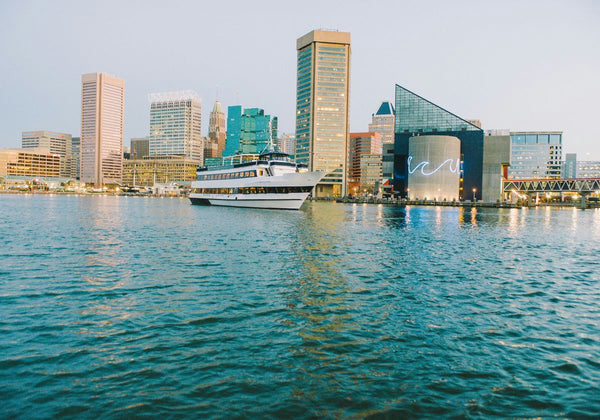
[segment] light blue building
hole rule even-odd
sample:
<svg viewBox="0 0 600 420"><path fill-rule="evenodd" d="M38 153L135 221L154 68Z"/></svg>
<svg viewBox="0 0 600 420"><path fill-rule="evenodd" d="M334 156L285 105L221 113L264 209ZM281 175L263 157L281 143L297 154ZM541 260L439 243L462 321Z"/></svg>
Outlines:
<svg viewBox="0 0 600 420"><path fill-rule="evenodd" d="M240 145L242 105L228 106L227 125L227 134L225 148L223 152L223 156L231 156L237 154L241 150Z"/></svg>
<svg viewBox="0 0 600 420"><path fill-rule="evenodd" d="M266 150L272 137L275 141L277 134L277 117L273 117L265 114L263 109L257 108L247 108L242 110L242 106L229 106L228 113L227 139L225 149L224 156L230 156L241 153L250 154L257 154Z"/></svg>

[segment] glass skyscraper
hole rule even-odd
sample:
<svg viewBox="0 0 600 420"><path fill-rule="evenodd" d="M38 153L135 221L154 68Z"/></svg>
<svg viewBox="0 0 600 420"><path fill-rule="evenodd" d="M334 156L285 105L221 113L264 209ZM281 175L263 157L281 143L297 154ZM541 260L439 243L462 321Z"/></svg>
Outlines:
<svg viewBox="0 0 600 420"><path fill-rule="evenodd" d="M222 156L232 156L238 154L240 150L241 121L242 109L242 105L228 106L227 123L227 133L225 148Z"/></svg>
<svg viewBox="0 0 600 420"><path fill-rule="evenodd" d="M509 178L514 179L553 178L561 178L562 156L562 132L558 131L550 132L510 132L511 144L511 155L509 171Z"/></svg>
<svg viewBox="0 0 600 420"><path fill-rule="evenodd" d="M242 113L241 122L240 144L242 153L251 154L257 154L266 151L268 145L271 138L271 119L270 115L265 115L264 110L259 108L248 108Z"/></svg>
<svg viewBox="0 0 600 420"><path fill-rule="evenodd" d="M443 135L456 137L460 140L461 166L461 174L459 192L459 199L469 199L474 196L480 201L483 176L483 143L484 133L482 129L468 121L454 114L401 86L396 85L395 96L395 111L396 115L395 124L394 169L394 190L403 197L407 196L408 162L408 151L409 139L414 136L425 135Z"/></svg>
<svg viewBox="0 0 600 420"><path fill-rule="evenodd" d="M331 31L315 30L297 39L297 75L296 158L298 162L307 164L311 171L324 170L326 174L314 190L315 196L337 196L345 194L349 134L348 123L350 51L350 33Z"/></svg>
<svg viewBox="0 0 600 420"><path fill-rule="evenodd" d="M150 114L149 156L181 155L201 161L203 160L203 139L201 135L201 99L194 91L181 91L150 94L149 98L151 103Z"/></svg>
<svg viewBox="0 0 600 420"><path fill-rule="evenodd" d="M272 117L266 114L262 108L243 108L239 106L229 106L228 111L227 139L225 150L223 156L232 156L240 153L249 154L257 154L267 150L267 147L272 137L274 142L277 134L277 117Z"/></svg>

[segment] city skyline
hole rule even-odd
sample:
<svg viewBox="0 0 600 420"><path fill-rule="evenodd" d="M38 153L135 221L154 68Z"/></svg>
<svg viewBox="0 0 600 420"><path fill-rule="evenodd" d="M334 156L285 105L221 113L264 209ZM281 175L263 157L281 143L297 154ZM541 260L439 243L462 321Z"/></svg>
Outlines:
<svg viewBox="0 0 600 420"><path fill-rule="evenodd" d="M190 26L194 12L181 16L176 7L167 9L154 2L143 8L127 1L118 17L109 14L110 7L74 3L67 7L31 2L0 5L1 48L7 58L0 66L4 100L0 106L4 117L0 132L0 147L16 147L23 131L42 129L80 135L80 75L94 71L117 75L127 81L124 141L149 135L147 94L153 92L194 89L207 105L219 100L223 105L260 104L279 117L280 132L295 132L296 39L313 29L325 27L352 33L350 104L350 131L366 131L372 114L382 100L393 101L394 83L403 84L465 117L482 120L484 129L509 129L513 131L564 131L564 152L577 153L580 160L600 160L600 129L584 122L594 120L598 110L593 100L600 92L600 82L597 78L600 56L595 47L600 40L600 30L595 23L600 15L600 6L590 1L566 2L537 2L522 4L515 2L482 5L475 2L411 4L386 2L367 10L357 2L330 2L303 10L273 2L266 13L251 10L250 6L235 2L223 21ZM250 33L271 43L267 52L247 51L238 38ZM194 39L166 48L176 39L169 32L194 34ZM205 14L214 6L179 2ZM248 15L271 25L267 28L245 21ZM43 30L48 20L57 23L51 37ZM98 17L85 24L80 18L91 15ZM439 12L432 17L429 6L435 4ZM168 29L155 34L150 30L155 26ZM211 107L206 107L202 116L207 121ZM189 56L189 45L193 45L197 56ZM203 60L206 56L220 57L212 61ZM104 42L107 48L92 48ZM364 24L376 16L375 24ZM201 134L207 135L207 124Z"/></svg>

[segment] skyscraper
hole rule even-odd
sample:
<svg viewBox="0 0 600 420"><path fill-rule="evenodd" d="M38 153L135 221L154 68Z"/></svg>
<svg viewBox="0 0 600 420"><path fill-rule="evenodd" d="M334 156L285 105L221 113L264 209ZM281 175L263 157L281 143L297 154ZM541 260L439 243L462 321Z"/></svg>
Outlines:
<svg viewBox="0 0 600 420"><path fill-rule="evenodd" d="M72 157L72 135L65 133L61 133L41 130L39 131L22 132L22 148L25 149L41 148L52 154L56 154L60 156L60 177L71 177L75 178L75 163Z"/></svg>
<svg viewBox="0 0 600 420"><path fill-rule="evenodd" d="M266 115L263 109L259 108L247 108L242 112L241 127L240 142L242 153L252 154L261 153L267 149L272 133L272 120L270 115Z"/></svg>
<svg viewBox="0 0 600 420"><path fill-rule="evenodd" d="M242 106L229 106L228 111L227 140L224 156L231 156L239 153L250 154L256 154L265 151L271 139L277 135L277 117L265 114L264 110L260 108L244 108L242 112Z"/></svg>
<svg viewBox="0 0 600 420"><path fill-rule="evenodd" d="M175 92L155 93L148 96L151 103L150 112L150 128L149 151L150 156L181 155L201 161L203 160L204 142L201 133L201 98L193 91L179 91Z"/></svg>
<svg viewBox="0 0 600 420"><path fill-rule="evenodd" d="M228 106L226 146L222 156L232 156L236 154L240 151L241 120L242 112L242 105Z"/></svg>
<svg viewBox="0 0 600 420"><path fill-rule="evenodd" d="M395 111L391 102L387 101L383 101L375 114L372 114L372 122L368 126L370 132L377 132L381 134L383 143L382 160L382 174L383 180L382 187L383 191L386 195L391 193L391 186L393 178L394 144L395 116Z"/></svg>
<svg viewBox="0 0 600 420"><path fill-rule="evenodd" d="M295 136L292 134L286 134L284 133L279 136L278 143L278 148L280 152L288 154L293 156L295 152Z"/></svg>
<svg viewBox="0 0 600 420"><path fill-rule="evenodd" d="M102 73L91 73L82 75L82 114L81 137L81 181L99 186L110 183L120 183L122 178L123 135L124 117L124 79Z"/></svg>
<svg viewBox="0 0 600 420"><path fill-rule="evenodd" d="M377 132L381 134L383 143L386 144L394 143L394 133L395 113L393 105L388 101L383 101L375 114L372 114L372 121L368 128L368 132Z"/></svg>
<svg viewBox="0 0 600 420"><path fill-rule="evenodd" d="M225 148L226 134L226 130L225 115L222 110L220 101L216 101L213 108L212 112L210 113L209 122L208 140L217 144L217 156L212 157L222 156L223 152Z"/></svg>
<svg viewBox="0 0 600 420"><path fill-rule="evenodd" d="M348 124L349 108L350 34L344 32L315 30L297 39L297 75L296 158L298 162L307 164L311 171L321 170L327 173L315 188L314 195L319 196L336 196L345 194L349 133Z"/></svg>

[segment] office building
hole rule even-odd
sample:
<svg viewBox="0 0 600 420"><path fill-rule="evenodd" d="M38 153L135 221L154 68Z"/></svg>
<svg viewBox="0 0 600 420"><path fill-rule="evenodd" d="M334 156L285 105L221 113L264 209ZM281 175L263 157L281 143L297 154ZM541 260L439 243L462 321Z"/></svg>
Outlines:
<svg viewBox="0 0 600 420"><path fill-rule="evenodd" d="M421 199L443 201L459 200L460 168L460 150L461 142L457 137L445 135L422 135L410 137L407 162L408 176L407 197L412 200Z"/></svg>
<svg viewBox="0 0 600 420"><path fill-rule="evenodd" d="M348 121L349 107L350 47L350 34L343 32L315 30L297 39L296 151L295 155L298 162L307 164L310 171L325 171L325 175L313 192L315 196L339 196L345 194L349 135Z"/></svg>
<svg viewBox="0 0 600 420"><path fill-rule="evenodd" d="M393 189L393 181L394 159L394 142L390 143L384 143L382 149L382 193L386 196L391 196Z"/></svg>
<svg viewBox="0 0 600 420"><path fill-rule="evenodd" d="M72 137L71 142L71 153L73 172L73 177L79 181L81 174L80 161L81 163L81 137Z"/></svg>
<svg viewBox="0 0 600 420"><path fill-rule="evenodd" d="M394 135L395 113L393 105L388 101L383 101L375 114L372 114L372 121L368 128L368 132L377 132L381 134L383 144L394 144Z"/></svg>
<svg viewBox="0 0 600 420"><path fill-rule="evenodd" d="M567 153L565 159L562 171L562 178L578 178L577 171L577 157L576 153Z"/></svg>
<svg viewBox="0 0 600 420"><path fill-rule="evenodd" d="M210 158L216 158L221 157L219 151L219 146L217 141L214 141L208 138L204 138L204 161L205 161Z"/></svg>
<svg viewBox="0 0 600 420"><path fill-rule="evenodd" d="M247 154L258 154L269 149L269 145L273 135L277 136L277 117L265 114L264 110L260 108L244 108L243 111L241 106L230 106L228 109L228 116L227 139L224 156L231 156L242 153Z"/></svg>
<svg viewBox="0 0 600 420"><path fill-rule="evenodd" d="M348 165L348 187L347 191L350 193L355 194L361 183L361 178L362 158L366 155L377 155L381 156L382 152L382 137L380 133L376 132L364 132L362 133L350 133ZM381 159L379 159L379 166L381 166ZM378 182L382 182L380 178Z"/></svg>
<svg viewBox="0 0 600 420"><path fill-rule="evenodd" d="M150 121L149 156L179 155L202 161L204 148L203 138L201 134L201 98L193 91L178 91L174 92L155 93L149 95L150 104Z"/></svg>
<svg viewBox="0 0 600 420"><path fill-rule="evenodd" d="M408 166L409 150L409 142L411 137L424 135L456 137L460 140L461 173L459 191L459 200L471 200L473 190L478 201L481 197L483 177L483 141L484 133L481 128L401 86L396 85L395 100L395 130L394 173L393 180L395 192L405 198L408 193L408 180L409 170ZM448 139L454 144L454 140Z"/></svg>
<svg viewBox="0 0 600 420"><path fill-rule="evenodd" d="M245 154L254 154L268 151L268 147L272 134L272 119L270 115L266 115L263 109L257 108L248 108L243 111L241 118L241 125L240 142L241 152Z"/></svg>
<svg viewBox="0 0 600 420"><path fill-rule="evenodd" d="M600 161L577 161L577 178L600 178Z"/></svg>
<svg viewBox="0 0 600 420"><path fill-rule="evenodd" d="M271 119L271 140L273 144L274 148L274 150L278 150L279 145L278 132L278 117L274 115Z"/></svg>
<svg viewBox="0 0 600 420"><path fill-rule="evenodd" d="M279 136L278 143L278 148L280 152L285 153L289 155L294 156L295 150L295 136L292 134L286 134L284 133Z"/></svg>
<svg viewBox="0 0 600 420"><path fill-rule="evenodd" d="M562 154L562 132L558 131L537 131L533 132L511 132L511 155L509 173L509 178L514 179L561 178Z"/></svg>
<svg viewBox="0 0 600 420"><path fill-rule="evenodd" d="M6 149L0 149L0 176L14 176L30 178L57 178L61 176L61 157L57 154L48 152L47 148L42 147L38 148Z"/></svg>
<svg viewBox="0 0 600 420"><path fill-rule="evenodd" d="M361 156L360 165L359 192L377 195L381 192L382 168L382 154L366 154Z"/></svg>
<svg viewBox="0 0 600 420"><path fill-rule="evenodd" d="M149 146L149 141L150 143L149 137L144 137L140 138L132 138L130 142L130 159L142 159L150 155Z"/></svg>
<svg viewBox="0 0 600 420"><path fill-rule="evenodd" d="M82 113L81 136L81 181L99 186L105 184L120 183L122 176L124 114L124 79L102 73L82 74Z"/></svg>
<svg viewBox="0 0 600 420"><path fill-rule="evenodd" d="M182 155L169 156L165 154L160 156L148 156L142 159L132 159L124 161L123 168L123 184L129 186L151 186L161 183L165 183L187 181L192 181L196 179L196 171L201 162Z"/></svg>
<svg viewBox="0 0 600 420"><path fill-rule="evenodd" d="M226 120L225 115L222 110L221 103L217 100L210 114L209 121L208 141L217 145L217 150L216 155L210 157L217 157L222 155L225 148L226 138Z"/></svg>
<svg viewBox="0 0 600 420"><path fill-rule="evenodd" d="M510 134L508 130L489 130L485 132L484 143L483 166L482 197L482 202L489 202L493 203L502 198L502 181L507 178L510 159L511 142L510 138Z"/></svg>
<svg viewBox="0 0 600 420"><path fill-rule="evenodd" d="M228 106L226 142L225 149L222 156L232 156L240 153L241 148L240 145L241 125L242 111L242 106L240 105Z"/></svg>
<svg viewBox="0 0 600 420"><path fill-rule="evenodd" d="M70 177L75 178L75 173L74 162L72 158L72 137L70 134L41 130L35 131L22 132L22 149L38 149L42 148L51 154L58 154L61 158L60 177Z"/></svg>

